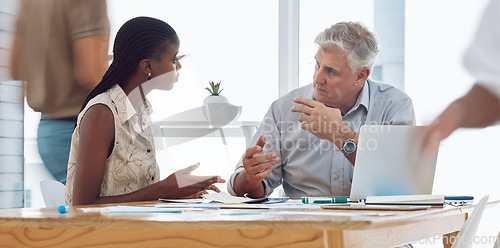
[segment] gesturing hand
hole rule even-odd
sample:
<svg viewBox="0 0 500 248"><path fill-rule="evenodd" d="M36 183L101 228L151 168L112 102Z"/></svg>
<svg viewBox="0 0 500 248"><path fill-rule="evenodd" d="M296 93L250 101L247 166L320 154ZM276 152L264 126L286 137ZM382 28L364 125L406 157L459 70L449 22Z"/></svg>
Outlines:
<svg viewBox="0 0 500 248"><path fill-rule="evenodd" d="M300 104L291 108L292 112L304 113L299 118L300 123L302 121L301 128L308 131L314 135L321 139L329 140L330 142L334 142L337 140L343 141L353 137L354 135L352 130L343 122L341 112L338 108L329 108L322 103L311 99L297 97L293 99L293 101Z"/></svg>
<svg viewBox="0 0 500 248"><path fill-rule="evenodd" d="M270 153L264 154L263 149L266 142L265 136L261 135L259 138L255 146L248 148L243 156L242 163L243 161L244 173L248 183L252 186L257 186L266 176L270 174L273 168L273 165L277 163L281 159L274 153Z"/></svg>
<svg viewBox="0 0 500 248"><path fill-rule="evenodd" d="M217 192L221 192L213 183L223 183L226 181L224 179L220 179L220 176L199 176L191 175L191 172L198 168L200 164L197 163L193 165L183 169L179 170L172 174L162 181L165 187L166 191L164 197L172 199L175 198L198 197L207 190L213 190Z"/></svg>

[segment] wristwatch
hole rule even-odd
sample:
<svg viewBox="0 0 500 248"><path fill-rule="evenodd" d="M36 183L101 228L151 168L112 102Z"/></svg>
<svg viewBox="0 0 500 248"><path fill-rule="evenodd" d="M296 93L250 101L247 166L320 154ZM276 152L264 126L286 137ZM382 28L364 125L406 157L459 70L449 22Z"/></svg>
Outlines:
<svg viewBox="0 0 500 248"><path fill-rule="evenodd" d="M343 151L348 155L354 152L355 151L357 146L353 139L348 140L350 141L345 142L342 148Z"/></svg>

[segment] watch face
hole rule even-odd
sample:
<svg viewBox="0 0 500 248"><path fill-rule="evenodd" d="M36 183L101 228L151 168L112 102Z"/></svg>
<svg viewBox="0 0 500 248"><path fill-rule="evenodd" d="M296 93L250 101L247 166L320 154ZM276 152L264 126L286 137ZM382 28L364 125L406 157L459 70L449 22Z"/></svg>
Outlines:
<svg viewBox="0 0 500 248"><path fill-rule="evenodd" d="M350 154L354 152L356 148L356 144L351 140L344 143L343 149L346 154Z"/></svg>

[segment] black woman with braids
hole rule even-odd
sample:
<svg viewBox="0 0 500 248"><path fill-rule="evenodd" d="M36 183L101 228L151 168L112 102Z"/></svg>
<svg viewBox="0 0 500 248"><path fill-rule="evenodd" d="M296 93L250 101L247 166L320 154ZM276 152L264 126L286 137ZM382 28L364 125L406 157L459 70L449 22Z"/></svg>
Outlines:
<svg viewBox="0 0 500 248"><path fill-rule="evenodd" d="M212 184L226 182L218 176L195 176L190 173L198 167L199 163L178 171L161 180L155 154L150 124L151 105L145 96L154 89L171 90L177 79L178 71L181 67L177 55L180 43L178 36L172 27L163 21L148 17L137 17L126 22L117 33L113 48L114 60L100 82L89 95L82 106L72 138L71 150L68 165L68 174L66 192L66 204L79 205L154 200L161 198L175 198L198 197L206 190L221 191Z"/></svg>

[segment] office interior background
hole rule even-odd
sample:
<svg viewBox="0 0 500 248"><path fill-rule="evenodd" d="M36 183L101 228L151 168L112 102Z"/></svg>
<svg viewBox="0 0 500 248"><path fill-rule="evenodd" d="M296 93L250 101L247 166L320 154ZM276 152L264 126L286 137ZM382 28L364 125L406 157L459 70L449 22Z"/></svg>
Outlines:
<svg viewBox="0 0 500 248"><path fill-rule="evenodd" d="M153 121L161 121L175 115L201 106L208 93L205 89L210 81L222 82L223 94L231 104L243 107L238 121L260 122L274 99L293 89L311 83L315 63L314 58L317 48L314 43L315 35L338 21L361 21L379 36L382 49L371 77L402 89L413 99L418 125L428 125L450 102L467 92L474 82L463 66L462 56L473 36L487 0L407 0L218 0L192 0L184 1L162 0L108 0L108 13L111 26L110 55L115 35L121 25L130 18L143 15L163 19L176 30L181 40L180 54L188 54L182 61L180 77L173 90L168 92L153 92L149 97L154 106ZM500 199L499 159L500 126L481 129L461 129L441 143L438 159L433 193L451 195L473 195L478 200L488 193L491 199ZM157 157L163 178L175 171L198 162L202 162L195 174L218 174L227 180L246 147L246 143L242 130L240 136L222 138L216 135L193 138L156 137ZM39 187L40 181L51 177L45 169L37 151L36 132L40 115L32 110L24 102L24 185L24 207L44 207ZM0 81L6 82L11 80L7 72L10 43L19 0L0 0L1 68ZM500 230L500 207L485 210L477 236L495 236ZM5 164L0 164L0 173L6 179L9 173ZM418 247L433 246L426 243ZM220 185L224 192L227 185Z"/></svg>

